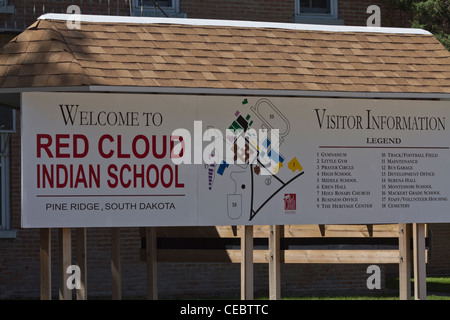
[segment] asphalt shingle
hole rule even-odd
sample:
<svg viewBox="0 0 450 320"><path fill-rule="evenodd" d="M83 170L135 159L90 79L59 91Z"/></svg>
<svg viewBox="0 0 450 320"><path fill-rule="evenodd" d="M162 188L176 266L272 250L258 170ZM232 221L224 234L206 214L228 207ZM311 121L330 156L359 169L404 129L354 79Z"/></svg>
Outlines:
<svg viewBox="0 0 450 320"><path fill-rule="evenodd" d="M80 30L69 30L64 20L39 20L0 50L0 86L4 88L19 87L78 86L91 85L239 89L330 91L359 92L450 93L450 54L431 34L400 34L368 32L342 32L264 28L257 27L187 25L183 24L83 22Z"/></svg>

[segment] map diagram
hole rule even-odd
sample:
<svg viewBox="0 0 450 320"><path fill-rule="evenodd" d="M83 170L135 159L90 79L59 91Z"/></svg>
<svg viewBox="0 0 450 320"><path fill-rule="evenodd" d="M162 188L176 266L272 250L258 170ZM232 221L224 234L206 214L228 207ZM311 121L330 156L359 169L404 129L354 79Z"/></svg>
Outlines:
<svg viewBox="0 0 450 320"><path fill-rule="evenodd" d="M216 183L220 180L227 179L233 183L235 189L224 195L227 199L227 213L229 218L235 220L248 215L248 221L252 221L272 199L294 181L304 174L303 168L298 160L299 155L287 158L283 153L283 143L290 133L290 122L285 116L269 99L260 98L252 106L247 99L243 99L242 104L234 114L234 119L227 128L239 134L224 137L226 148L231 149L233 157L232 161L224 157L220 164L205 165L205 169L208 170L208 189L213 190ZM285 209L296 209L289 194L284 195ZM274 133L272 129L278 129L279 148L273 148ZM259 132L259 129L267 129L267 135L260 139L252 133ZM240 134L241 141L237 143Z"/></svg>

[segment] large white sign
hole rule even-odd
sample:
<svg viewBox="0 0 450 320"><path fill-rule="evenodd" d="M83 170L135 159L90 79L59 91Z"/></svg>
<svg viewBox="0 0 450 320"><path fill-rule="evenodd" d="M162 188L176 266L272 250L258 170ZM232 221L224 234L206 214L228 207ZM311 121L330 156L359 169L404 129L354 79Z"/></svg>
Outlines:
<svg viewBox="0 0 450 320"><path fill-rule="evenodd" d="M332 224L407 223L415 222L449 222L450 163L448 122L450 111L450 102L355 99L339 99L136 94L22 93L22 227L83 227L150 226Z"/></svg>

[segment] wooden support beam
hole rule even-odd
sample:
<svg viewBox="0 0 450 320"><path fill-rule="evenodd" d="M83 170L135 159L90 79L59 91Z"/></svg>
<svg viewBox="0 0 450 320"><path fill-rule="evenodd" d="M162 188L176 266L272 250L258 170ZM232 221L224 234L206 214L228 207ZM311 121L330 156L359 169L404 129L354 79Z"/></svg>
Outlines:
<svg viewBox="0 0 450 320"><path fill-rule="evenodd" d="M241 293L241 300L253 300L254 297L253 280L253 226L242 226L241 229Z"/></svg>
<svg viewBox="0 0 450 320"><path fill-rule="evenodd" d="M76 261L77 265L80 269L80 289L77 289L76 296L77 300L87 300L87 251L86 232L86 228L76 228Z"/></svg>
<svg viewBox="0 0 450 320"><path fill-rule="evenodd" d="M147 300L158 300L157 281L157 227L147 227L146 230L146 252L147 274Z"/></svg>
<svg viewBox="0 0 450 320"><path fill-rule="evenodd" d="M59 231L59 264L60 268L59 273L59 300L72 300L72 290L68 288L67 284L67 280L70 275L67 271L67 268L72 264L71 261L71 228L60 228Z"/></svg>
<svg viewBox="0 0 450 320"><path fill-rule="evenodd" d="M398 250L284 250L283 254L284 258L284 263L347 263L366 264L381 263L379 264L388 263L398 263L399 258L399 254Z"/></svg>
<svg viewBox="0 0 450 320"><path fill-rule="evenodd" d="M270 257L269 262L269 296L270 300L279 300L281 297L281 287L280 283L281 275L281 254L280 250L281 230L281 226L275 225L270 227L269 238L269 253Z"/></svg>
<svg viewBox="0 0 450 320"><path fill-rule="evenodd" d="M121 271L120 248L120 228L112 228L112 243L111 262L112 284L112 300L121 300Z"/></svg>
<svg viewBox="0 0 450 320"><path fill-rule="evenodd" d="M411 247L410 243L412 230L412 224L399 224L399 288L400 300L411 300L411 261L412 263L411 254Z"/></svg>
<svg viewBox="0 0 450 320"><path fill-rule="evenodd" d="M319 227L316 225L284 225L284 238L294 237L295 238L309 238L328 237L326 238L361 237L389 238L398 236L398 224L385 224L383 225L319 225ZM264 229L260 230L264 232Z"/></svg>
<svg viewBox="0 0 450 320"><path fill-rule="evenodd" d="M357 237L390 238L394 238L398 237L398 224L385 224L381 225L291 225L284 225L283 238L328 238ZM217 226L213 227L158 227L158 237L166 238L239 238L241 234L240 230L241 226ZM254 238L267 238L270 227L265 225L258 225L253 227L253 234Z"/></svg>
<svg viewBox="0 0 450 320"><path fill-rule="evenodd" d="M426 265L425 242L425 224L419 223L413 223L413 241L414 249L413 247L414 273L414 288L415 300L426 300L427 291L426 288Z"/></svg>
<svg viewBox="0 0 450 320"><path fill-rule="evenodd" d="M47 228L40 228L40 268L41 290L41 300L51 300L51 229Z"/></svg>
<svg viewBox="0 0 450 320"><path fill-rule="evenodd" d="M281 261L286 264L293 263L344 263L367 264L398 264L399 260L399 252L396 248L395 250L281 250ZM221 250L193 249L158 249L158 262L222 262L241 263L242 255L242 251L230 249ZM253 263L269 263L269 250L253 250Z"/></svg>

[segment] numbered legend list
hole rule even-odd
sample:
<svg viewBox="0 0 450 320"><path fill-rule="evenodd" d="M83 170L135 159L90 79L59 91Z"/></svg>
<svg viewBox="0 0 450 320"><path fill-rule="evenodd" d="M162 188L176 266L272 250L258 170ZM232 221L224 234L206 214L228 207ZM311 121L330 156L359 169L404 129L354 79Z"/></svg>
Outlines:
<svg viewBox="0 0 450 320"><path fill-rule="evenodd" d="M448 202L447 191L442 189L437 182L439 178L438 169L442 169L445 157L439 153L444 150L448 153L448 148L417 148L412 152L407 148L396 149L377 147L320 147L316 154L316 208L321 209L370 209L375 208L404 209L425 202Z"/></svg>

